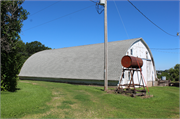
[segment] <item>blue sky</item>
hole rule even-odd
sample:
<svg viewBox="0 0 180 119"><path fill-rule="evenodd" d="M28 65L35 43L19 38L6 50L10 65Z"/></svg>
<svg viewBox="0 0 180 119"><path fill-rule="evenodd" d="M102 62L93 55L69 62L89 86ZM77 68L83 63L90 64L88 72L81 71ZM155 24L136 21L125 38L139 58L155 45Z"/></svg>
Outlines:
<svg viewBox="0 0 180 119"><path fill-rule="evenodd" d="M102 14L98 14L95 8L95 4L89 0L71 0L65 1L61 0L57 2L59 0L49 1L39 1L27 0L22 4L23 8L27 10L30 14L27 20L23 22L24 26L22 27L22 31L20 35L23 42L27 42L38 41L45 45L54 49L66 47L70 47L83 45L100 43L104 43L104 11ZM171 68L175 66L175 64L180 63L179 60L180 49L172 50L163 50L166 49L175 48L179 48L179 43L180 37L174 37L167 34L162 31L155 26L150 22L131 5L128 1L124 0L110 0L107 2L108 30L108 42L123 40L142 37L150 48L154 58L157 71L158 70L163 70ZM136 7L152 21L164 30L169 33L175 35L180 32L179 15L179 9L180 3L178 0L164 1L161 0L157 1L130 0ZM75 12L89 6L91 7L78 12ZM116 7L116 5L119 11L120 17Z"/></svg>

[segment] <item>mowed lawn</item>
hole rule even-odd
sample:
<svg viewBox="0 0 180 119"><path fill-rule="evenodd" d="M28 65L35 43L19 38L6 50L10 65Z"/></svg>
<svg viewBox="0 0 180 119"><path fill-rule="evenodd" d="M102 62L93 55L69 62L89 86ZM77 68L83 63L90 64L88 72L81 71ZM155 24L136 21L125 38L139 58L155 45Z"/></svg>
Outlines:
<svg viewBox="0 0 180 119"><path fill-rule="evenodd" d="M38 81L18 81L18 88L21 88L15 92L1 92L1 118L179 118L179 87L149 87L150 93L154 97L150 98L143 99L140 97L135 98L118 94L108 93L103 91L103 87L97 86L76 85L70 84L50 82Z"/></svg>

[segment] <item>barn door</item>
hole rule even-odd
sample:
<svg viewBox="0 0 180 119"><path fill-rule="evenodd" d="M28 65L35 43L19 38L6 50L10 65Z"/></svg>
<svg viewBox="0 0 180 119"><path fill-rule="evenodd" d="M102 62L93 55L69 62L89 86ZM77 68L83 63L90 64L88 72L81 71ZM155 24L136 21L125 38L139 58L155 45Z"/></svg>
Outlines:
<svg viewBox="0 0 180 119"><path fill-rule="evenodd" d="M151 61L148 61L147 59L146 64L146 76L147 74L146 79L147 81L151 81L152 77L151 73L152 75L151 66Z"/></svg>

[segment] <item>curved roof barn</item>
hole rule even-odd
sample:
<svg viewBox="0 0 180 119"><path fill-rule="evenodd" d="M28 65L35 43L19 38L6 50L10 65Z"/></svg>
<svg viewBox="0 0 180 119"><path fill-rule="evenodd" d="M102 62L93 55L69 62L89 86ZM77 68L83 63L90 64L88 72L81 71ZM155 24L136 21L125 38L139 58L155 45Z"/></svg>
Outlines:
<svg viewBox="0 0 180 119"><path fill-rule="evenodd" d="M23 79L23 77L34 77L39 78L37 77L46 78L52 78L73 79L83 79L90 80L88 79L97 80L104 80L104 43L99 43L101 44L97 44L80 46L65 48L56 49L48 50L41 51L32 55L32 56L27 59L22 68L19 75L20 79ZM122 71L121 58L125 55L127 51L135 42L140 41L144 44L147 48L152 58L153 66L154 64L153 57L149 48L142 38L138 38L134 39L124 40L112 42L108 42L108 80L119 80L119 77Z"/></svg>

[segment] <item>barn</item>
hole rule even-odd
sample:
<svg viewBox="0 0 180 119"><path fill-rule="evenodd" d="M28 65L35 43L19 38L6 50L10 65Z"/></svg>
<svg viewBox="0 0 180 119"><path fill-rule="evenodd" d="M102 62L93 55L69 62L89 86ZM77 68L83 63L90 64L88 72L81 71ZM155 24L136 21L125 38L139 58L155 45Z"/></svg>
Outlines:
<svg viewBox="0 0 180 119"><path fill-rule="evenodd" d="M19 78L22 80L36 80L62 82L82 84L87 84L104 85L104 43L97 44L87 45L72 47L64 48L47 50L41 51L36 53L29 57L23 65L19 74ZM143 60L142 72L144 76L146 82L148 86L153 86L153 82L155 81L156 76L156 72L154 60L151 52L148 46L142 38L134 38L136 39L131 39L112 42L108 42L108 86L116 86L118 83L122 73L122 69L121 60L124 55L128 55L137 57L137 56ZM123 77L123 83L127 83L130 78L127 71ZM136 76L134 74L134 80L138 80Z"/></svg>

